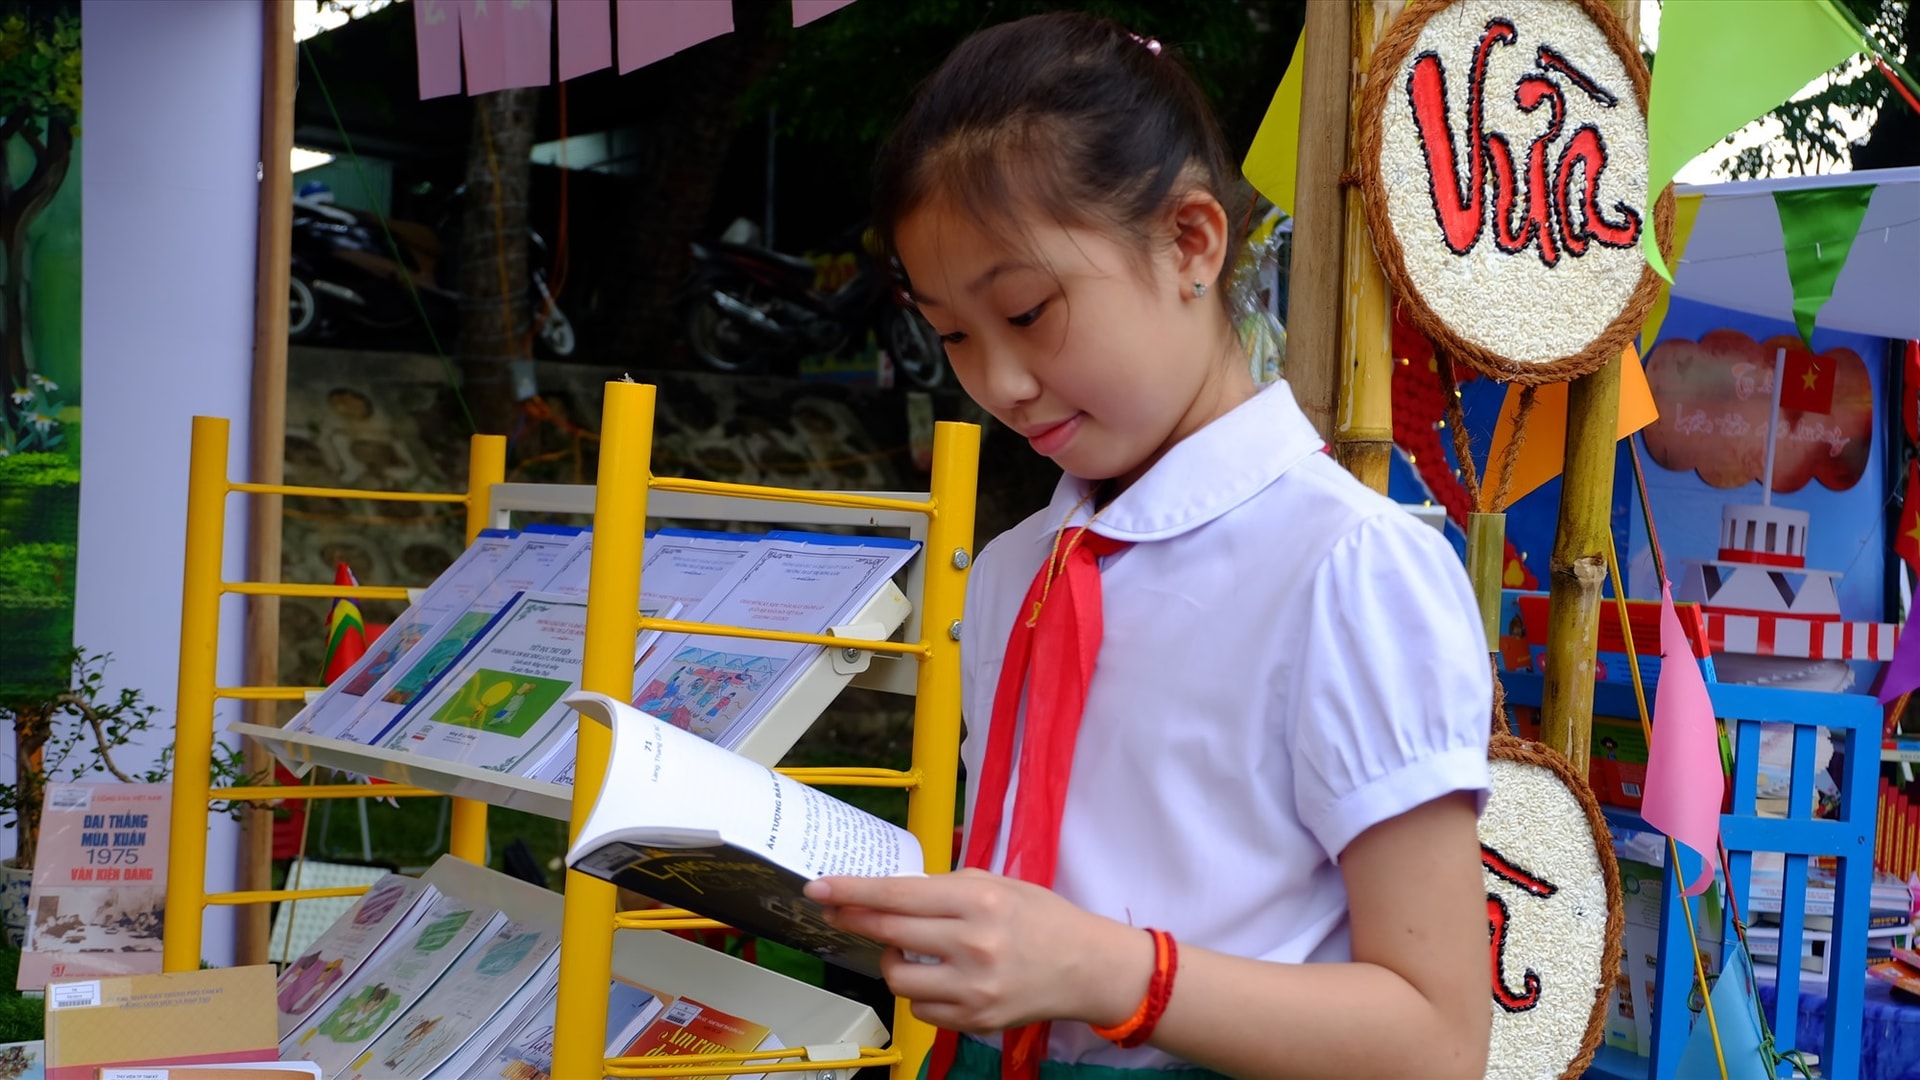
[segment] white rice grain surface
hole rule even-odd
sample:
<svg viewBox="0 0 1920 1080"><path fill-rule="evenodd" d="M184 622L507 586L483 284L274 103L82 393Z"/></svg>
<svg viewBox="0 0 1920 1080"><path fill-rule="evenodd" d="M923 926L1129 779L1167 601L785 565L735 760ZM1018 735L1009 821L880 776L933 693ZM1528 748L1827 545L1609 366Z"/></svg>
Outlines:
<svg viewBox="0 0 1920 1080"><path fill-rule="evenodd" d="M1556 774L1543 767L1496 759L1492 765L1492 795L1480 822L1481 843L1503 854L1513 865L1558 887L1551 897L1537 897L1483 869L1487 892L1505 900L1509 911L1503 976L1510 991L1523 992L1526 970L1539 974L1542 994L1535 1008L1515 1014L1492 1002L1494 1020L1488 1077L1492 1080L1551 1080L1560 1076L1584 1040L1600 984L1608 909L1604 874L1586 812Z"/></svg>
<svg viewBox="0 0 1920 1080"><path fill-rule="evenodd" d="M1575 355L1598 338L1625 308L1641 278L1644 259L1637 245L1614 249L1592 241L1584 254L1575 258L1562 251L1556 267L1545 266L1535 245L1511 254L1496 248L1490 211L1478 243L1463 256L1447 247L1435 214L1427 170L1406 88L1414 60L1424 52L1434 51L1444 60L1449 120L1462 184L1467 176L1469 85L1474 51L1491 18L1504 15L1513 21L1519 40L1493 48L1486 80L1484 130L1506 134L1514 161L1519 205L1524 207L1527 152L1533 139L1548 128L1550 106L1522 113L1514 98L1518 78L1537 71L1539 45L1549 44L1617 99L1609 109L1560 78L1567 109L1563 131L1547 148L1549 182L1562 149L1582 123L1597 123L1609 150L1596 201L1610 221L1622 217L1613 205L1621 201L1641 214L1643 229L1652 227L1653 212L1646 193L1646 123L1625 66L1580 7L1564 0L1463 0L1432 16L1394 78L1382 122L1381 173L1392 221L1404 251L1405 266L1426 306L1462 339L1515 362L1544 363ZM1580 220L1579 182L1568 199L1573 218ZM1442 198L1451 190L1442 177Z"/></svg>

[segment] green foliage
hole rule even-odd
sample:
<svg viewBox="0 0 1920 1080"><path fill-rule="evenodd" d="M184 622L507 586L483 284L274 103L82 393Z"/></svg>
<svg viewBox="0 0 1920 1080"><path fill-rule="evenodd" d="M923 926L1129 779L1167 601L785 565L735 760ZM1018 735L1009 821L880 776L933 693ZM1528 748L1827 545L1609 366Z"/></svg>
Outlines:
<svg viewBox="0 0 1920 1080"><path fill-rule="evenodd" d="M56 12L46 16L16 10L0 18L0 103L6 123L21 117L24 132L37 136L43 121L72 126L78 124L82 103L81 24L78 13Z"/></svg>
<svg viewBox="0 0 1920 1080"><path fill-rule="evenodd" d="M0 947L0 1042L20 1042L41 1040L44 1035L44 1001L37 998L28 998L12 989L16 984L20 950Z"/></svg>
<svg viewBox="0 0 1920 1080"><path fill-rule="evenodd" d="M76 552L73 545L52 543L23 543L0 549L0 597L57 598L69 595Z"/></svg>
<svg viewBox="0 0 1920 1080"><path fill-rule="evenodd" d="M1884 114L1885 110L1906 108L1881 72L1854 59L1836 69L1830 84L1813 94L1781 105L1768 114L1782 123L1784 137L1741 150L1722 169L1731 180L1784 174L1807 175L1831 171L1834 165L1847 159L1849 140L1842 124ZM1909 24L1911 0L1837 0L1862 25L1871 44L1909 66L1916 58L1906 52L1902 31Z"/></svg>
<svg viewBox="0 0 1920 1080"><path fill-rule="evenodd" d="M23 453L15 455L0 455L0 491L18 489L72 487L79 484L79 468L64 455L55 453Z"/></svg>
<svg viewBox="0 0 1920 1080"><path fill-rule="evenodd" d="M169 743L155 763L142 770L127 773L114 762L113 754L154 731L158 707L147 703L140 689L106 690L105 671L111 656L73 649L68 657L67 685L47 688L32 697L0 703L0 723L13 727L16 741L16 783L0 785L0 814L12 815L4 824L22 823L26 828L17 845L22 863L31 864L46 784L55 781L99 781L111 778L130 783L162 784L170 777L173 747ZM211 767L215 785L259 783L263 777L246 774L239 750L216 745ZM242 807L232 803L214 803L212 808L238 818Z"/></svg>

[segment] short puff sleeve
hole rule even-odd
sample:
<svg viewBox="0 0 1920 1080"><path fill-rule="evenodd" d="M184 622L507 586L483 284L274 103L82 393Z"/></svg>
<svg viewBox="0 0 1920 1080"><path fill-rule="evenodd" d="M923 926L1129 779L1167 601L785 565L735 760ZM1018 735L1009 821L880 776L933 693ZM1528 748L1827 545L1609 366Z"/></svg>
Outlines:
<svg viewBox="0 0 1920 1080"><path fill-rule="evenodd" d="M1303 651L1292 690L1290 710L1295 797L1300 818L1332 860L1364 830L1452 792L1472 791L1483 809L1491 781L1487 757L1491 718L1491 676L1488 649L1477 606L1459 558L1441 535L1410 515L1392 510L1367 517L1327 550L1308 593Z"/></svg>

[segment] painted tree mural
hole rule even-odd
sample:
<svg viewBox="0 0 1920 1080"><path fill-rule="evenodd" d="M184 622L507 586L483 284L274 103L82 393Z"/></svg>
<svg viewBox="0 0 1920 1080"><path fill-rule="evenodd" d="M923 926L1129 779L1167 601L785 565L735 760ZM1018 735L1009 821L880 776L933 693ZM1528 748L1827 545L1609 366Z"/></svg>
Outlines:
<svg viewBox="0 0 1920 1080"><path fill-rule="evenodd" d="M79 136L81 108L81 27L77 2L0 0L0 255L0 491L0 678L0 706L37 698L49 687L64 685L72 639L79 482L80 283Z"/></svg>

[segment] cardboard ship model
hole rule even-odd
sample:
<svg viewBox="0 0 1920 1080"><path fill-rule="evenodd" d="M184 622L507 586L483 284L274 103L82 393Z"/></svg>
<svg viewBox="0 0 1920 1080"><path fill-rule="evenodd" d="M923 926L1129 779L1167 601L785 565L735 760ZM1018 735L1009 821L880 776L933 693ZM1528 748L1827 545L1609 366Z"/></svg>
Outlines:
<svg viewBox="0 0 1920 1080"><path fill-rule="evenodd" d="M1892 624L1842 619L1836 583L1842 572L1805 566L1810 515L1805 511L1772 505L1728 504L1723 507L1718 557L1690 563L1676 591L1675 600L1696 602L1702 605L1716 668L1722 681L1795 685L1804 689L1845 690L1854 680L1848 661L1883 661L1891 658L1898 628Z"/></svg>

